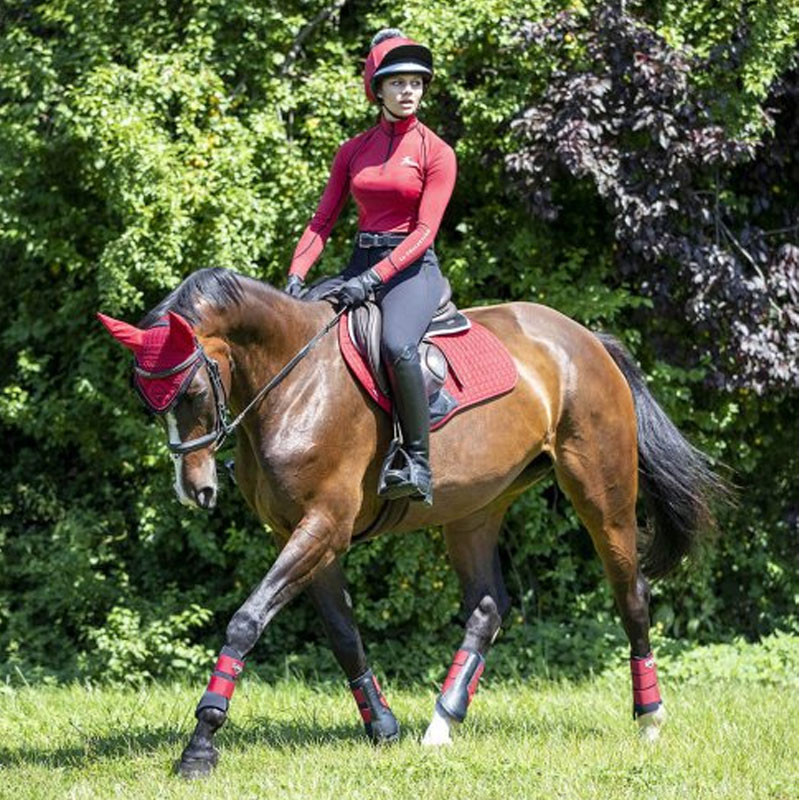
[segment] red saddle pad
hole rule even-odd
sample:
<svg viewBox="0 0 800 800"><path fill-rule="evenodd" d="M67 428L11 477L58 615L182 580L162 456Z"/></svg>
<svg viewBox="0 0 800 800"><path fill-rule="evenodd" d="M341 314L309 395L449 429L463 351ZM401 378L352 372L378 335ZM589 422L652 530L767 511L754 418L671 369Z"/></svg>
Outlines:
<svg viewBox="0 0 800 800"><path fill-rule="evenodd" d="M507 393L516 386L517 376L516 366L502 343L487 329L475 321L471 321L471 328L464 332L436 337L435 343L442 351L448 363L448 374L444 387L459 405L432 426L434 430L440 427L456 414L474 405ZM378 388L367 363L350 338L346 314L340 321L338 331L339 345L345 361L353 374L376 403L387 412L391 412L391 400Z"/></svg>

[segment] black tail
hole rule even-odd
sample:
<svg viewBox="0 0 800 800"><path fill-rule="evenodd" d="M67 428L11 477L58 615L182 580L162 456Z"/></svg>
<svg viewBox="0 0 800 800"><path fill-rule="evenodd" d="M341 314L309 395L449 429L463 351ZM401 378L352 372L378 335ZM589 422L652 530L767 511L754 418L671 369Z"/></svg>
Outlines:
<svg viewBox="0 0 800 800"><path fill-rule="evenodd" d="M714 501L730 498L730 490L726 482L710 468L708 458L685 439L650 393L643 375L623 345L611 335L595 334L624 375L632 391L637 420L639 464L641 483L647 504L649 536L641 556L641 566L646 576L656 578L664 576L680 563L681 559L692 551L704 533L712 531L715 525L711 507Z"/></svg>

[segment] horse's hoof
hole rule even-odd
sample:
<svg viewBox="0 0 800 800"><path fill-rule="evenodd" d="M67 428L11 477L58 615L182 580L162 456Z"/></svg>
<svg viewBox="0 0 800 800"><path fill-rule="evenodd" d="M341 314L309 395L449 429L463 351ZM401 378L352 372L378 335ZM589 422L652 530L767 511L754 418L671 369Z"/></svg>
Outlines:
<svg viewBox="0 0 800 800"><path fill-rule="evenodd" d="M639 727L639 736L642 741L653 742L659 738L660 734L660 730L666 721L667 717L666 711L663 704L655 711L640 715L637 719Z"/></svg>
<svg viewBox="0 0 800 800"><path fill-rule="evenodd" d="M387 735L371 736L372 743L376 746L382 746L392 744L399 741L400 738L399 729L395 732Z"/></svg>
<svg viewBox="0 0 800 800"><path fill-rule="evenodd" d="M451 734L451 730L457 726L458 722L439 711L438 704L435 709L433 718L426 731L422 739L421 744L427 747L436 747L449 746L453 744Z"/></svg>
<svg viewBox="0 0 800 800"><path fill-rule="evenodd" d="M377 746L394 743L398 741L400 737L400 727L397 720L391 711L384 710L384 712L375 718L367 726L367 733L373 744Z"/></svg>
<svg viewBox="0 0 800 800"><path fill-rule="evenodd" d="M452 746L453 741L449 734L449 733L443 736L431 732L429 727L422 739L421 744L425 747L435 748L438 747L447 747Z"/></svg>
<svg viewBox="0 0 800 800"><path fill-rule="evenodd" d="M187 755L185 751L180 760L175 766L175 773L186 780L192 780L205 778L210 776L217 764L218 760L218 753L215 749L211 749L208 753Z"/></svg>

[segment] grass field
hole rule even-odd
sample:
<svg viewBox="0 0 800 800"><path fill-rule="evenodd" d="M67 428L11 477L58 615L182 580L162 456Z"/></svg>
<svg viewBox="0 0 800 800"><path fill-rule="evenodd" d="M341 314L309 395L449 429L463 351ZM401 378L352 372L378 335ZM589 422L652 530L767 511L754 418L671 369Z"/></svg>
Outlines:
<svg viewBox="0 0 800 800"><path fill-rule="evenodd" d="M383 686L404 729L400 744L380 750L364 741L353 700L343 685L314 685L290 680L270 685L250 676L237 690L230 722L218 737L222 760L213 778L187 784L170 773L193 724L192 711L201 686L159 685L139 690L83 687L0 687L0 798L33 798L237 798L334 798L338 800L577 798L736 798L798 798L798 725L797 638L785 636L780 663L758 646L698 648L662 664L662 688L670 718L659 743L640 743L629 715L629 680L625 664L578 682L532 680L524 683L489 681L481 688L453 747L432 752L419 746L436 695L432 687Z"/></svg>

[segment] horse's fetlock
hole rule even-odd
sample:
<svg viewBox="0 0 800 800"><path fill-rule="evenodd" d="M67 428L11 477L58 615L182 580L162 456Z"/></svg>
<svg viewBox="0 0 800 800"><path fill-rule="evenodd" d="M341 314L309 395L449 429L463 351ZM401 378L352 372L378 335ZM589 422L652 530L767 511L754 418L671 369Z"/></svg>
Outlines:
<svg viewBox="0 0 800 800"><path fill-rule="evenodd" d="M466 633L468 637L472 637L488 644L502 624L502 619L494 599L489 595L485 595L474 610L466 624Z"/></svg>
<svg viewBox="0 0 800 800"><path fill-rule="evenodd" d="M196 713L196 717L198 721L203 723L209 727L213 732L222 727L227 718L227 713L220 708L212 707L204 707L198 709Z"/></svg>
<svg viewBox="0 0 800 800"><path fill-rule="evenodd" d="M382 744L397 741L400 732L399 725L384 696L377 680L368 668L360 677L350 682L350 687L359 709L367 734L374 744Z"/></svg>

